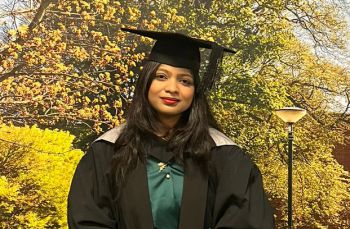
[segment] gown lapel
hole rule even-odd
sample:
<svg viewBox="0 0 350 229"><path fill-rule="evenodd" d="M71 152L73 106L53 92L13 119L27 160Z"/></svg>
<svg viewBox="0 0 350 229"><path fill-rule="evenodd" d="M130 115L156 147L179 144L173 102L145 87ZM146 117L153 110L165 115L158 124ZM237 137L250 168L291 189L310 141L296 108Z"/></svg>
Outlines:
<svg viewBox="0 0 350 229"><path fill-rule="evenodd" d="M179 229L187 229L191 228L200 229L204 227L205 215L207 198L208 182L208 176L202 173L200 167L190 158L185 158L184 167L184 180L180 214L179 225ZM154 157L161 161L166 162L170 161L175 155L167 149L167 142L158 138L153 140L151 148L149 154Z"/></svg>
<svg viewBox="0 0 350 229"><path fill-rule="evenodd" d="M183 194L181 206L180 216L179 229L197 228L199 229L204 228L205 215L207 198L208 182L208 176L202 173L198 165L194 163L193 159L186 159L185 162L185 169L184 167L185 174L184 179Z"/></svg>
<svg viewBox="0 0 350 229"><path fill-rule="evenodd" d="M197 228L200 229L204 227L208 185L208 176L202 173L199 166L190 158L186 158L184 164L184 180L179 225L179 229ZM129 214L123 216L126 223L125 227L129 229L154 229L151 206L148 188L147 171L145 164L139 161L136 167L128 176L127 183L123 189L121 201L122 209L126 208ZM173 153L166 150L166 141L162 141L156 138L156 141L151 141L149 155L150 155L164 162L168 162L174 157Z"/></svg>
<svg viewBox="0 0 350 229"><path fill-rule="evenodd" d="M123 189L121 199L121 209L123 209L122 215L122 219L124 222L124 227L128 229L154 229L153 222L149 195L148 186L146 168L145 164L140 161L138 161L136 168L129 173L128 177L127 182Z"/></svg>

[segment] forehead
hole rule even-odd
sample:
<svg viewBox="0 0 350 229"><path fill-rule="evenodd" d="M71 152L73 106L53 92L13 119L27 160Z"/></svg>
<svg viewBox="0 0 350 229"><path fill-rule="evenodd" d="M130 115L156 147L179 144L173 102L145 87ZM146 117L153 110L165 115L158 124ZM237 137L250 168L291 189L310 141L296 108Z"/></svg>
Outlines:
<svg viewBox="0 0 350 229"><path fill-rule="evenodd" d="M190 69L186 68L179 67L175 67L170 65L165 64L161 64L158 68L156 72L164 72L178 74L183 74L192 76L192 73Z"/></svg>

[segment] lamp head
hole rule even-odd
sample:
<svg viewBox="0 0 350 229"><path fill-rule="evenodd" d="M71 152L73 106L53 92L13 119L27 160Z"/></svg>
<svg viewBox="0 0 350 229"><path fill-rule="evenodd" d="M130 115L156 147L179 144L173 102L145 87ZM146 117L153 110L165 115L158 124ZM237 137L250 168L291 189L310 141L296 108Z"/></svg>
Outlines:
<svg viewBox="0 0 350 229"><path fill-rule="evenodd" d="M276 110L276 115L280 118L285 122L291 124L295 123L305 116L306 112L306 110L298 107L286 107Z"/></svg>

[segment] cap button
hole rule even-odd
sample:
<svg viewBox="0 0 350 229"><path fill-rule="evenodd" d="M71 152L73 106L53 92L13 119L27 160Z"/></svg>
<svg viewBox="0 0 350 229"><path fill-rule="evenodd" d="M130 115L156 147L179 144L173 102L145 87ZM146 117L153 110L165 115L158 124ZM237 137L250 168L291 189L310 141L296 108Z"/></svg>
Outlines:
<svg viewBox="0 0 350 229"><path fill-rule="evenodd" d="M169 173L168 173L164 176L168 179L170 179L170 177L171 177Z"/></svg>

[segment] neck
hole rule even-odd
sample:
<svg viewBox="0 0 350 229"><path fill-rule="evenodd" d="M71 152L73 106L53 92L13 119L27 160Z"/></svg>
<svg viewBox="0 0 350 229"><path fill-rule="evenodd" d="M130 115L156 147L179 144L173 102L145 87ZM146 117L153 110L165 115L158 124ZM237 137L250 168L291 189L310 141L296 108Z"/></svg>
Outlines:
<svg viewBox="0 0 350 229"><path fill-rule="evenodd" d="M178 122L180 117L178 116L176 117L159 117L159 120L161 124L157 132L157 135L162 137L166 137L170 135L174 127L177 123Z"/></svg>

